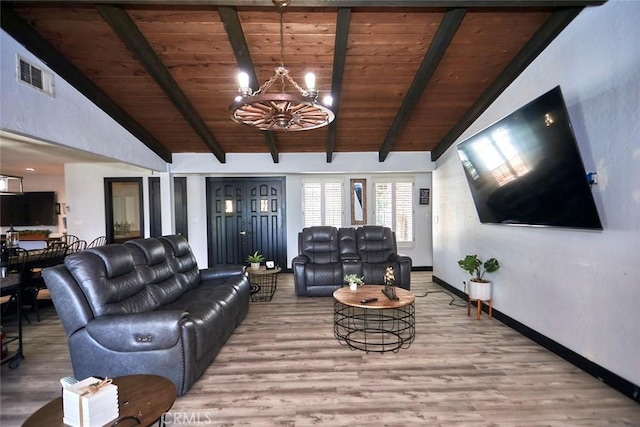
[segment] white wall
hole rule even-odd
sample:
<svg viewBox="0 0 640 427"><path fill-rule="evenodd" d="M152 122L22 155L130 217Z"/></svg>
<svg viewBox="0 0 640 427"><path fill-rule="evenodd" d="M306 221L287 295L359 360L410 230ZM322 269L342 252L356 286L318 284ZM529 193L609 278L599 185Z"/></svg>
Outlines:
<svg viewBox="0 0 640 427"><path fill-rule="evenodd" d="M462 289L462 281L469 278L455 263L466 254L475 253L484 258L498 257L502 269L491 275L494 282L494 307L509 316L635 384L640 384L640 332L640 284L640 137L640 2L610 0L605 5L584 10L552 44L457 142L480 130L557 85L562 88L586 170L598 172L598 184L592 188L605 231L595 232L479 224L461 164L453 147L438 161L434 179L434 275L450 284Z"/></svg>
<svg viewBox="0 0 640 427"><path fill-rule="evenodd" d="M350 200L348 191L351 178L367 178L368 193L370 201L367 205L369 224L373 224L374 215L373 210L372 184L376 177L411 177L415 182L415 245L400 247L398 251L413 258L413 266L426 267L432 266L431 205L418 205L418 189L423 188L431 188L431 172L434 166L430 159L430 153L422 153L391 153L387 161L380 163L376 153L336 153L333 163L326 163L325 153L300 154L286 153L281 155L280 163L274 164L269 154L228 154L226 164L221 164L210 154L174 154L174 162L170 165L171 175L187 176L188 193L189 239L199 264L203 266L208 265L207 256L207 239L205 181L206 177L225 177L286 176L287 265L289 268L292 258L297 255L297 234L303 227L302 211L302 180L308 178L342 178L345 189L345 207L343 221L344 226L350 226ZM163 203L167 196L163 190Z"/></svg>
<svg viewBox="0 0 640 427"><path fill-rule="evenodd" d="M49 70L44 64L19 44L4 31L0 31L0 121L0 129L48 142L98 154L127 163L161 171L166 170L166 163L159 157L102 111L59 76L55 76L55 96L49 96L19 81L16 72L16 59L18 54L28 61L45 70Z"/></svg>
<svg viewBox="0 0 640 427"><path fill-rule="evenodd" d="M132 177L151 176L151 171L127 165L107 163L97 164L74 164L65 164L65 186L67 209L67 232L89 242L97 237L105 235L106 231L105 224L106 220L105 213L104 177ZM144 211L145 235L149 235L148 188L148 181L145 177L143 181L144 199L143 203Z"/></svg>

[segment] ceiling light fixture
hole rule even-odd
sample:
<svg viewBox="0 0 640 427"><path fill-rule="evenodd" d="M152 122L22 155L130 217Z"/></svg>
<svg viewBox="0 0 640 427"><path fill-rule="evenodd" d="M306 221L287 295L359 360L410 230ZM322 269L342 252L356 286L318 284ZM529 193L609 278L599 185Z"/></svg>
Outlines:
<svg viewBox="0 0 640 427"><path fill-rule="evenodd" d="M321 128L332 122L335 116L330 107L332 102L331 97L326 97L322 104L317 102L318 91L315 85L315 74L309 73L305 76L306 90L299 86L289 74L289 69L284 65L283 8L289 4L289 0L271 0L279 8L280 16L280 47L281 65L275 68L275 74L254 93L249 86L249 77L247 73L242 72L238 75L239 93L230 107L231 117L235 122L255 127L261 130L274 131L301 131ZM281 93L267 93L276 81L281 81ZM285 87L288 82L296 89L298 93L285 93Z"/></svg>

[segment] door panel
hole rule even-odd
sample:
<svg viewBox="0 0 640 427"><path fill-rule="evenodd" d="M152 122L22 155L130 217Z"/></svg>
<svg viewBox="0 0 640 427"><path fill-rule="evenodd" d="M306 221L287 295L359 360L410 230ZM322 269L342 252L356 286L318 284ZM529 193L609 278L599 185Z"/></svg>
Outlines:
<svg viewBox="0 0 640 427"><path fill-rule="evenodd" d="M158 237L162 236L162 221L161 202L160 177L148 177L149 186L149 190L150 228L150 237Z"/></svg>
<svg viewBox="0 0 640 427"><path fill-rule="evenodd" d="M285 204L285 177L249 178L243 179L207 178L207 202L209 257L209 266L229 264L244 264L247 255L257 250L264 255L266 260L273 260L281 266L286 267Z"/></svg>
<svg viewBox="0 0 640 427"><path fill-rule="evenodd" d="M175 223L175 232L183 236L188 239L188 223L187 200L187 177L174 177L174 195L175 217L174 219Z"/></svg>
<svg viewBox="0 0 640 427"><path fill-rule="evenodd" d="M174 210L175 214L174 221L175 234L180 234L188 239L188 225L187 202L187 177L174 177ZM148 177L150 193L149 199L150 219L150 237L159 237L163 235L162 230L162 217L161 200L160 177Z"/></svg>

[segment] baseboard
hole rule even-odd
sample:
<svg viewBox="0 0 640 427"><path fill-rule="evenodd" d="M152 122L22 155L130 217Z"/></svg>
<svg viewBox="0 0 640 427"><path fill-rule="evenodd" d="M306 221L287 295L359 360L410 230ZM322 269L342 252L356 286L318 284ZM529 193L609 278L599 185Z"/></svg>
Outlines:
<svg viewBox="0 0 640 427"><path fill-rule="evenodd" d="M411 271L433 271L433 267L431 266L412 266Z"/></svg>
<svg viewBox="0 0 640 427"><path fill-rule="evenodd" d="M640 403L640 387L599 365L585 358L579 354L558 343L521 323L502 313L494 307L492 311L493 317L552 352L566 360L575 366L633 400ZM460 298L467 301L467 294L435 276L431 280ZM487 311L488 308L484 305L482 310Z"/></svg>

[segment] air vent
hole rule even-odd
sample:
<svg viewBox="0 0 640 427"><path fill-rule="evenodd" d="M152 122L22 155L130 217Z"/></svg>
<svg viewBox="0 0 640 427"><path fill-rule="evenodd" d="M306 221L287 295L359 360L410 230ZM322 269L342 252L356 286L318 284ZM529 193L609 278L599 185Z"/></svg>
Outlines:
<svg viewBox="0 0 640 427"><path fill-rule="evenodd" d="M18 55L17 60L17 68L18 76L20 81L29 85L34 88L51 96L54 96L54 83L53 74L38 67L27 61Z"/></svg>

